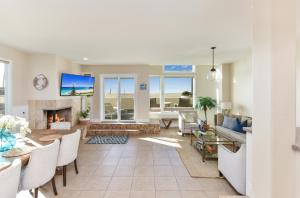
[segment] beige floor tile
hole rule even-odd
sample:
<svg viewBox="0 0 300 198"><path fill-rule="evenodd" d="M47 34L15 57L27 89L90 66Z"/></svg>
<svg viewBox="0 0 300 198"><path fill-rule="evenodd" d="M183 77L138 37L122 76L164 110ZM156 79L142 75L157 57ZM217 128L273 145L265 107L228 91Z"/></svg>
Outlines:
<svg viewBox="0 0 300 198"><path fill-rule="evenodd" d="M137 176L144 176L149 177L150 175L150 177L154 176L154 170L153 166L136 166L134 173L135 178Z"/></svg>
<svg viewBox="0 0 300 198"><path fill-rule="evenodd" d="M126 190L130 191L133 179L132 177L113 177L109 185L108 190L116 191L117 190Z"/></svg>
<svg viewBox="0 0 300 198"><path fill-rule="evenodd" d="M106 191L104 198L129 198L130 194L130 191Z"/></svg>
<svg viewBox="0 0 300 198"><path fill-rule="evenodd" d="M134 174L134 172L135 166L118 166L115 171L114 176L117 177L130 177L128 176L132 177Z"/></svg>
<svg viewBox="0 0 300 198"><path fill-rule="evenodd" d="M155 180L155 186L156 190L177 190L179 189L176 181L175 177L156 177Z"/></svg>
<svg viewBox="0 0 300 198"><path fill-rule="evenodd" d="M131 191L130 194L130 198L154 198L156 197L155 192L156 191Z"/></svg>
<svg viewBox="0 0 300 198"><path fill-rule="evenodd" d="M80 191L80 193L78 197L76 198L103 198L105 194L105 191Z"/></svg>
<svg viewBox="0 0 300 198"><path fill-rule="evenodd" d="M203 191L181 191L181 197L184 198L208 198L205 192Z"/></svg>
<svg viewBox="0 0 300 198"><path fill-rule="evenodd" d="M154 175L157 177L172 176L174 176L173 170L172 166L154 166Z"/></svg>
<svg viewBox="0 0 300 198"><path fill-rule="evenodd" d="M186 166L172 166L173 172L175 176L188 177L190 176L186 168L184 167Z"/></svg>
<svg viewBox="0 0 300 198"><path fill-rule="evenodd" d="M154 162L152 157L148 157L150 158L144 159L138 158L136 161L136 166L153 166Z"/></svg>
<svg viewBox="0 0 300 198"><path fill-rule="evenodd" d="M78 176L76 177L71 178L73 179L68 179L67 177L67 186L65 188L69 190L84 190L87 182L88 181L88 177L84 176Z"/></svg>
<svg viewBox="0 0 300 198"><path fill-rule="evenodd" d="M179 189L182 190L204 190L202 185L200 184L196 178L186 177L176 177L177 182L179 186Z"/></svg>
<svg viewBox="0 0 300 198"><path fill-rule="evenodd" d="M94 172L94 175L97 176L113 176L114 173L116 168L116 165L101 165L99 166L98 166Z"/></svg>
<svg viewBox="0 0 300 198"><path fill-rule="evenodd" d="M112 177L105 177L91 176L93 177L89 177L87 181L84 189L87 190L106 190L109 184L110 184L111 178Z"/></svg>
<svg viewBox="0 0 300 198"><path fill-rule="evenodd" d="M78 198L78 197L80 193L80 191L71 190L65 189L59 191L57 196L54 197L57 198L70 198L70 197L74 198Z"/></svg>
<svg viewBox="0 0 300 198"><path fill-rule="evenodd" d="M117 165L119 161L119 157L111 157L107 156L102 162L102 165L116 166Z"/></svg>
<svg viewBox="0 0 300 198"><path fill-rule="evenodd" d="M133 180L132 187L131 189L135 191L146 191L153 190L154 192L155 188L155 182L154 177L134 177Z"/></svg>
<svg viewBox="0 0 300 198"><path fill-rule="evenodd" d="M118 165L121 166L134 166L136 161L136 158L134 157L128 157L126 158L121 158L119 161Z"/></svg>
<svg viewBox="0 0 300 198"><path fill-rule="evenodd" d="M154 158L154 165L158 166L159 165L171 165L170 159L168 158Z"/></svg>
<svg viewBox="0 0 300 198"><path fill-rule="evenodd" d="M181 198L181 196L179 191L156 191L156 198Z"/></svg>

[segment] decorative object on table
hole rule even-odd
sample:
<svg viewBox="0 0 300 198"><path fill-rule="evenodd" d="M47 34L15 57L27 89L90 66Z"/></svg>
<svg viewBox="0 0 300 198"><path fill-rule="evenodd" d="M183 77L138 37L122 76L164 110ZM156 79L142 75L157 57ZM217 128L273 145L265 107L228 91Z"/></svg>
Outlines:
<svg viewBox="0 0 300 198"><path fill-rule="evenodd" d="M200 131L205 132L209 129L209 125L205 122L207 121L200 120L199 127Z"/></svg>
<svg viewBox="0 0 300 198"><path fill-rule="evenodd" d="M126 144L128 141L128 136L126 135L121 135L119 136L95 136L88 140L87 143L88 144Z"/></svg>
<svg viewBox="0 0 300 198"><path fill-rule="evenodd" d="M53 134L51 135L44 136L40 138L39 137L39 141L44 142L52 141L58 139L59 139L64 135L60 134Z"/></svg>
<svg viewBox="0 0 300 198"><path fill-rule="evenodd" d="M89 124L90 120L89 116L90 114L90 106L88 102L87 105L86 109L81 111L80 114L79 120L80 124L85 124L83 125L88 124Z"/></svg>
<svg viewBox="0 0 300 198"><path fill-rule="evenodd" d="M147 90L147 84L145 83L141 83L140 86L140 90Z"/></svg>
<svg viewBox="0 0 300 198"><path fill-rule="evenodd" d="M207 130L208 130L209 126L207 123L207 110L209 110L216 107L216 100L211 98L212 97L198 97L196 103L196 109L201 110L199 111L203 110L204 111L205 119L203 122L207 125L202 127Z"/></svg>
<svg viewBox="0 0 300 198"><path fill-rule="evenodd" d="M222 114L223 113L225 115L229 115L232 108L232 103L230 102L225 102L225 101L221 103Z"/></svg>
<svg viewBox="0 0 300 198"><path fill-rule="evenodd" d="M28 132L29 134L31 131L28 127L28 122L23 118L18 117L9 115L2 115L0 118L0 152L3 152L12 149L16 143L16 134L20 134L24 138Z"/></svg>
<svg viewBox="0 0 300 198"><path fill-rule="evenodd" d="M218 71L220 70L215 68L214 59L214 49L215 51L216 47L211 47L212 53L212 67L209 71L207 75L207 80L213 81L217 81L217 82L221 80L222 79L222 75L220 71Z"/></svg>
<svg viewBox="0 0 300 198"><path fill-rule="evenodd" d="M48 80L46 76L42 74L40 74L36 76L33 80L33 85L36 89L40 91L41 90L42 90L47 87L48 83Z"/></svg>

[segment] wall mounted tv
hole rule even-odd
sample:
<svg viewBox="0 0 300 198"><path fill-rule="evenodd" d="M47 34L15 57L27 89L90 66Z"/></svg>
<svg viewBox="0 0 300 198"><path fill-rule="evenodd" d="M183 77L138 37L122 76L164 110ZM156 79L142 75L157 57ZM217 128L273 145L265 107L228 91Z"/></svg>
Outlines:
<svg viewBox="0 0 300 198"><path fill-rule="evenodd" d="M95 77L78 75L63 73L62 72L61 79L60 96L92 96L94 92L94 87Z"/></svg>

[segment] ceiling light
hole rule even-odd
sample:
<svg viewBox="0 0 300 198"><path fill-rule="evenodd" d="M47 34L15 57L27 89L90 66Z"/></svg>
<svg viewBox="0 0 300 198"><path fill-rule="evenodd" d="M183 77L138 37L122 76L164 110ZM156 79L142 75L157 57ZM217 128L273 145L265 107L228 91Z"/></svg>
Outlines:
<svg viewBox="0 0 300 198"><path fill-rule="evenodd" d="M83 58L84 61L88 61L88 58L86 57Z"/></svg>
<svg viewBox="0 0 300 198"><path fill-rule="evenodd" d="M214 61L214 49L215 51L216 47L211 47L212 53L212 67L209 71L207 75L207 80L214 81L219 81L221 78L221 74L219 70L215 68Z"/></svg>

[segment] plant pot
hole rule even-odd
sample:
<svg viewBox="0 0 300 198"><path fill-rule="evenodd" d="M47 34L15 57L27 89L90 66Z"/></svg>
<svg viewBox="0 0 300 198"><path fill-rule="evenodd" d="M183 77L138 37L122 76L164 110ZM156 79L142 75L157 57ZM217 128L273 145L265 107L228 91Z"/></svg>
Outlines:
<svg viewBox="0 0 300 198"><path fill-rule="evenodd" d="M90 118L79 118L79 124L84 125L88 125L90 122Z"/></svg>

